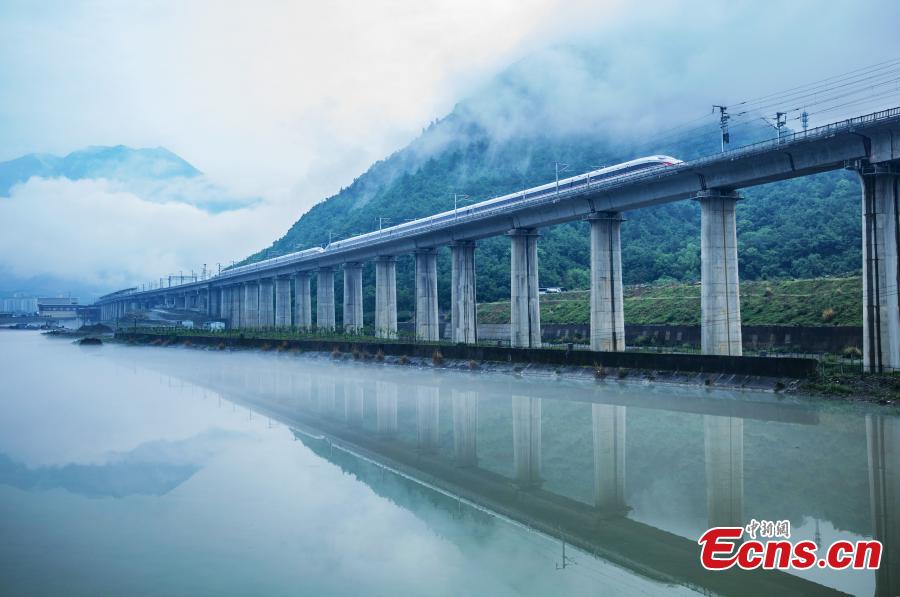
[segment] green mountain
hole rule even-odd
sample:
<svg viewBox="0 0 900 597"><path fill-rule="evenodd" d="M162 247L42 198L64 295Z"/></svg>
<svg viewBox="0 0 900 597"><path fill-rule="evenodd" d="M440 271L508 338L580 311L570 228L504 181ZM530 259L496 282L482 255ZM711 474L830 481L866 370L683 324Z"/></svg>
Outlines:
<svg viewBox="0 0 900 597"><path fill-rule="evenodd" d="M377 229L381 217L389 224L452 209L454 192L473 202L553 180L555 161L567 163L571 174L645 155L664 153L686 160L719 151L719 130L715 121L681 135L649 133L616 120L615 112L604 106L579 106L573 93L560 93L563 81L538 73L542 58L537 55L511 67L474 96L458 104L448 116L431 124L411 144L372 166L348 187L319 203L297 221L281 239L246 261L270 257L314 246L326 246L327 241ZM742 279L806 278L855 272L860 269L859 185L854 176L846 172L836 172L746 189L737 214ZM627 213L622 230L624 282L628 283L699 280L699 207L688 200ZM541 285L583 289L589 286L589 236L586 222L575 222L543 229L539 252ZM509 297L509 240L501 237L481 241L476 256L479 302L498 301ZM407 255L398 261L398 308L404 312L413 308L413 260ZM589 51L573 50L567 63L584 76L602 82L606 65ZM733 128L732 143L737 146L772 137L772 130L759 118ZM439 290L442 309L449 305L449 253L445 248L439 258ZM365 271L368 308L374 303L374 274L370 265ZM597 94L581 85L582 94L594 98ZM609 96L605 105L615 104Z"/></svg>

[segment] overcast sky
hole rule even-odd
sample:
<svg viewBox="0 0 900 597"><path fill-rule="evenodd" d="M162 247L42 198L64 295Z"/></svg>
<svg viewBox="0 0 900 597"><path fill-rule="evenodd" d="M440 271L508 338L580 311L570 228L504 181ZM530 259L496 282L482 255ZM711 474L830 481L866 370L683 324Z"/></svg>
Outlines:
<svg viewBox="0 0 900 597"><path fill-rule="evenodd" d="M514 61L543 48L568 41L599 43L618 64L606 86L574 95L569 112L578 113L578 101L603 102L629 119L664 112L667 119L694 118L716 103L754 97L900 55L900 3L890 1L656 2L521 0L282 1L162 0L152 2L84 1L34 2L3 0L0 11L0 161L31 152L64 153L90 145L163 146L184 157L216 183L241 195L264 198L244 214L217 216L199 210L166 212L171 206L142 206L140 197L129 197L138 215L154 209L162 222L177 213L191 228L203 225L202 245L189 237L170 237L171 258L157 263L142 245L153 235L139 235L123 250L129 257L93 281L114 284L138 277L154 278L169 272L159 270L237 259L270 243L314 203L348 184L374 161L405 145L422 129ZM38 237L47 212L86 193L97 207L122 197L105 197L102 185L28 188L31 182L0 203L0 265L21 273L49 267L38 246L11 259L8 252ZM98 268L110 246L99 242L86 244L77 264L82 273ZM243 238L215 239L242 229ZM565 62L547 66L565 72ZM132 213L116 209L119 221ZM59 263L60 271L75 264Z"/></svg>

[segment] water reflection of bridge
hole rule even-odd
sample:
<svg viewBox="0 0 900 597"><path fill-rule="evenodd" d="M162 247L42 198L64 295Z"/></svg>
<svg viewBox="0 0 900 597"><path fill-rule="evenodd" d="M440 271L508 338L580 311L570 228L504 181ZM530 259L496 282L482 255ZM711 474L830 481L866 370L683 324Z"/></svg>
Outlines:
<svg viewBox="0 0 900 597"><path fill-rule="evenodd" d="M377 368L347 366L333 369L328 365L311 377L308 369L276 368L265 370L219 368L190 373L191 379L307 434L324 435L327 442L539 530L648 577L728 594L815 594L835 591L792 575L770 571L707 573L699 565L697 543L627 517L625 440L629 405L703 415L708 525L743 525L743 425L745 419L815 425L819 420L815 411L795 404L766 400L755 402L717 397L699 397L669 387L665 392L621 393L614 388L590 396L603 402L590 402L593 470L593 500L588 504L546 489L542 473L542 407L547 399L573 401L585 400L585 392L560 392L560 396L548 396L546 388L497 378L417 374L407 386L396 383L398 371L385 372ZM900 462L900 423L894 418L871 415L867 419L868 457L873 528L886 547L882 568L876 576L878 594L898 594L896 542ZM512 475L506 476L479 465L479 396L485 393L511 396ZM400 417L401 387L403 401L415 400L415 417L410 421ZM442 433L448 412L451 440L446 447ZM339 464L345 468L352 466L345 457ZM327 458L333 452L316 449Z"/></svg>

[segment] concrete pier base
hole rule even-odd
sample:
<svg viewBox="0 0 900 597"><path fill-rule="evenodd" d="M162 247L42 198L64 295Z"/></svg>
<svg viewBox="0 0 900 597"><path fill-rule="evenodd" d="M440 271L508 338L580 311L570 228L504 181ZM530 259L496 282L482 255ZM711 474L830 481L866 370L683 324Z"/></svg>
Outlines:
<svg viewBox="0 0 900 597"><path fill-rule="evenodd" d="M708 512L708 523L710 527L719 526L743 526L743 426L743 420L739 418L704 415L705 433L704 437Z"/></svg>
<svg viewBox="0 0 900 597"><path fill-rule="evenodd" d="M862 185L863 269L863 362L866 371L877 373L900 371L900 300L898 282L900 275L900 259L898 253L900 238L900 214L897 209L900 198L900 165L887 163L862 166L858 171Z"/></svg>
<svg viewBox="0 0 900 597"><path fill-rule="evenodd" d="M439 397L440 389L435 386L418 386L417 391L416 413L417 419L417 446L420 451L431 453L437 451L439 444Z"/></svg>
<svg viewBox="0 0 900 597"><path fill-rule="evenodd" d="M622 282L620 228L623 220L621 214L612 212L595 213L588 218L590 223L591 253L590 338L591 351L625 351L625 330L623 308L623 286Z"/></svg>
<svg viewBox="0 0 900 597"><path fill-rule="evenodd" d="M291 294L291 282L290 278L283 276L275 277L275 328L289 328L291 325L291 305L292 301Z"/></svg>
<svg viewBox="0 0 900 597"><path fill-rule="evenodd" d="M435 249L422 249L415 252L416 274L415 288L416 292L416 337L421 340L428 341L439 341L439 335L437 280L437 254Z"/></svg>
<svg viewBox="0 0 900 597"><path fill-rule="evenodd" d="M537 243L538 234L535 229L515 229L508 232L511 242L511 337L510 342L512 347L539 348L541 344Z"/></svg>
<svg viewBox="0 0 900 597"><path fill-rule="evenodd" d="M703 192L697 196L701 209L701 352L705 354L742 356L741 325L735 207L740 196L733 192L712 190Z"/></svg>
<svg viewBox="0 0 900 597"><path fill-rule="evenodd" d="M299 272L294 275L294 299L293 326L305 330L311 329L313 324L311 310L311 293L310 272Z"/></svg>
<svg viewBox="0 0 900 597"><path fill-rule="evenodd" d="M603 511L617 512L625 509L625 453L626 407L613 405L592 404L592 420L594 479L594 506Z"/></svg>
<svg viewBox="0 0 900 597"><path fill-rule="evenodd" d="M257 329L259 326L259 285L255 282L248 282L243 284L243 301L242 299L243 313L241 319L241 327L245 329Z"/></svg>
<svg viewBox="0 0 900 597"><path fill-rule="evenodd" d="M452 408L454 452L456 463L460 466L475 466L477 462L477 392L462 391L452 390Z"/></svg>
<svg viewBox="0 0 900 597"><path fill-rule="evenodd" d="M363 298L362 263L353 262L344 264L343 303L343 328L346 333L359 333L363 327Z"/></svg>
<svg viewBox="0 0 900 597"><path fill-rule="evenodd" d="M471 241L461 241L450 244L451 258L451 338L454 343L475 344L477 339L475 261L475 243Z"/></svg>
<svg viewBox="0 0 900 597"><path fill-rule="evenodd" d="M270 329L275 327L275 307L274 282L272 278L264 278L259 281L259 327L262 329Z"/></svg>
<svg viewBox="0 0 900 597"><path fill-rule="evenodd" d="M396 338L397 334L396 276L396 258L392 256L384 256L375 259L376 278L375 333L378 338Z"/></svg>
<svg viewBox="0 0 900 597"><path fill-rule="evenodd" d="M316 327L320 330L335 330L335 324L334 272L333 268L319 268L317 280L317 310Z"/></svg>
<svg viewBox="0 0 900 597"><path fill-rule="evenodd" d="M513 449L514 465L514 477L517 484L523 488L538 487L542 484L541 469L541 398L521 396L512 396Z"/></svg>

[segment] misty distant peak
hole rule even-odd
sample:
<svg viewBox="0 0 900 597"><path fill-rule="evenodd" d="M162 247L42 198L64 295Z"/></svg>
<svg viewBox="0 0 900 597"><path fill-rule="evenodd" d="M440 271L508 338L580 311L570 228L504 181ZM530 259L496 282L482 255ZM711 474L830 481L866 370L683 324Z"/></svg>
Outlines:
<svg viewBox="0 0 900 597"><path fill-rule="evenodd" d="M8 196L12 187L33 177L50 178L66 178L71 180L104 179L128 182L146 180L161 180L177 178L194 178L202 173L185 160L164 147L148 148L132 148L122 145L110 146L93 146L74 151L63 157L47 154L29 154L16 159L0 163L0 196Z"/></svg>

